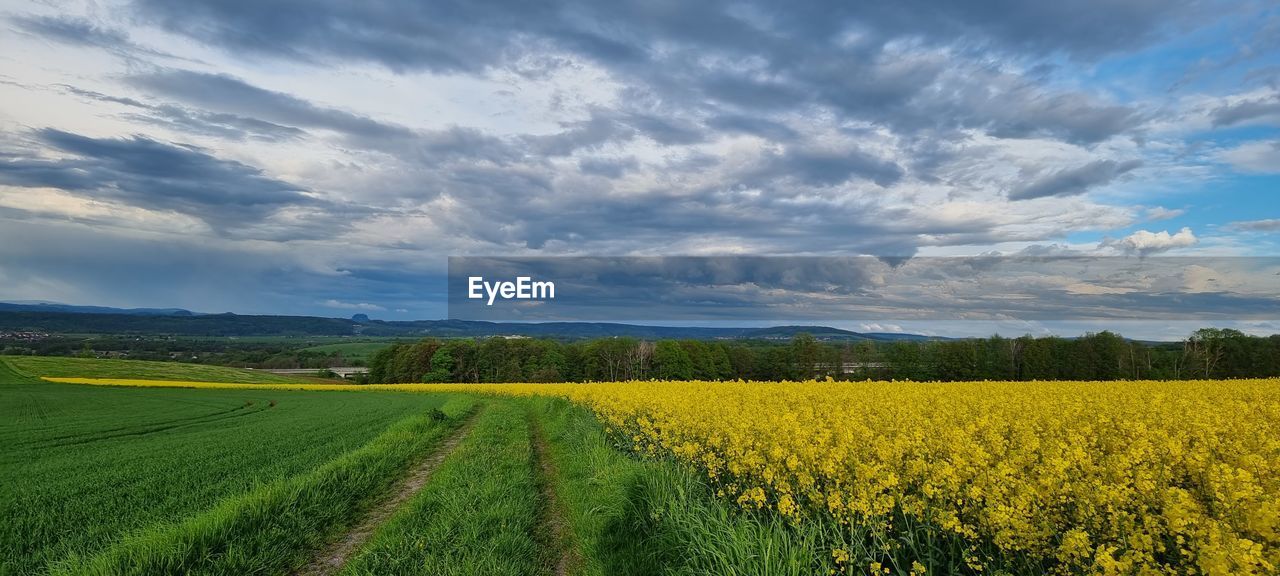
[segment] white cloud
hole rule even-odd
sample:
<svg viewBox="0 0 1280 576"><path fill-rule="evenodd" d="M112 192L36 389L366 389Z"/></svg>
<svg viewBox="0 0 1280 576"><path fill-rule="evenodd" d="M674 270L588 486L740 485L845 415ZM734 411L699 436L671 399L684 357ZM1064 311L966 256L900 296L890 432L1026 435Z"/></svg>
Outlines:
<svg viewBox="0 0 1280 576"><path fill-rule="evenodd" d="M1066 286L1065 289L1068 293L1074 294L1095 295L1103 295L1126 294L1132 293L1137 290L1125 287L1103 286L1084 282L1078 282Z"/></svg>
<svg viewBox="0 0 1280 576"><path fill-rule="evenodd" d="M333 299L329 299L321 302L320 304L326 307L339 309L373 311L386 311L384 307L375 304L360 302L362 303L353 303L345 302Z"/></svg>
<svg viewBox="0 0 1280 576"><path fill-rule="evenodd" d="M1145 216L1148 221L1161 221L1176 218L1186 213L1186 209L1170 209L1159 206L1146 208Z"/></svg>
<svg viewBox="0 0 1280 576"><path fill-rule="evenodd" d="M899 324L883 323L863 323L858 325L857 331L864 333L905 333L904 329Z"/></svg>
<svg viewBox="0 0 1280 576"><path fill-rule="evenodd" d="M1280 173L1280 141L1253 141L1218 153L1218 159L1227 163L1238 169L1252 172L1269 173Z"/></svg>
<svg viewBox="0 0 1280 576"><path fill-rule="evenodd" d="M1189 227L1184 227L1175 234L1171 234L1167 231L1153 232L1145 230L1140 230L1120 239L1106 239L1099 244L1099 248L1111 248L1127 254L1143 256L1194 245L1199 241Z"/></svg>

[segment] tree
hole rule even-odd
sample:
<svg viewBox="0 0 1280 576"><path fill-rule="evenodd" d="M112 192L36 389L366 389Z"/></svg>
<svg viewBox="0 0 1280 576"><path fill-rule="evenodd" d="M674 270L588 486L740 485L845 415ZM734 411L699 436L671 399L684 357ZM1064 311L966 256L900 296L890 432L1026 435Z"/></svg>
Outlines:
<svg viewBox="0 0 1280 576"><path fill-rule="evenodd" d="M383 348L374 353L369 360L369 381L376 383L387 383L392 381L392 364L394 359L405 345L403 344L393 344L393 345Z"/></svg>
<svg viewBox="0 0 1280 576"><path fill-rule="evenodd" d="M693 378L694 366L689 354L680 343L670 340L661 340L656 343L653 353L653 376L658 379L665 380L688 380Z"/></svg>
<svg viewBox="0 0 1280 576"><path fill-rule="evenodd" d="M1108 330L1095 334L1088 334L1078 343L1086 348L1088 355L1088 361L1092 373L1088 380L1114 380L1126 377L1129 373L1125 365L1129 355L1124 339Z"/></svg>
<svg viewBox="0 0 1280 576"><path fill-rule="evenodd" d="M978 373L978 352L975 342L970 340L957 340L937 343L938 351L938 377L944 380L957 381L968 381L977 379Z"/></svg>
<svg viewBox="0 0 1280 576"><path fill-rule="evenodd" d="M447 382L452 380L455 361L451 352L448 347L440 347L434 354L431 359L431 370L420 380L427 383L438 382Z"/></svg>
<svg viewBox="0 0 1280 576"><path fill-rule="evenodd" d="M1203 328L1194 332L1184 343L1184 354L1189 360L1188 367L1203 378L1213 378L1226 351L1228 340L1236 335L1244 336L1239 331L1213 328Z"/></svg>
<svg viewBox="0 0 1280 576"><path fill-rule="evenodd" d="M924 360L924 348L922 344L911 342L902 341L893 343L888 349L885 355L885 359L890 373L894 379L921 381L932 379L932 375Z"/></svg>
<svg viewBox="0 0 1280 576"><path fill-rule="evenodd" d="M592 380L609 381L618 381L634 378L634 371L630 361L635 360L630 351L636 344L636 340L629 338L605 338L591 342L587 347L587 378Z"/></svg>
<svg viewBox="0 0 1280 576"><path fill-rule="evenodd" d="M790 345L791 366L794 377L801 379L811 379L816 376L820 359L820 351L818 341L810 334L802 332L793 336Z"/></svg>

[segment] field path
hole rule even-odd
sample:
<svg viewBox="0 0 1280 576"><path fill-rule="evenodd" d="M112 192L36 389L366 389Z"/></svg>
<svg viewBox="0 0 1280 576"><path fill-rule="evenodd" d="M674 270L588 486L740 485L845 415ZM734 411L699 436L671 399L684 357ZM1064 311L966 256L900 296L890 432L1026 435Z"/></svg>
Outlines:
<svg viewBox="0 0 1280 576"><path fill-rule="evenodd" d="M542 525L543 544L554 556L548 557L548 569L555 576L569 576L580 571L581 558L569 532L569 525L565 517L563 505L556 494L554 485L558 476L558 471L550 453L548 444L540 423L535 415L531 420L531 432L539 474L538 482L543 504L540 521Z"/></svg>
<svg viewBox="0 0 1280 576"><path fill-rule="evenodd" d="M388 494L372 508L347 532L317 552L308 563L293 572L293 576L326 576L338 573L350 557L370 538L377 528L387 521L400 507L423 488L435 470L454 450L469 433L484 405L469 415L466 422L422 461L416 465L392 487Z"/></svg>

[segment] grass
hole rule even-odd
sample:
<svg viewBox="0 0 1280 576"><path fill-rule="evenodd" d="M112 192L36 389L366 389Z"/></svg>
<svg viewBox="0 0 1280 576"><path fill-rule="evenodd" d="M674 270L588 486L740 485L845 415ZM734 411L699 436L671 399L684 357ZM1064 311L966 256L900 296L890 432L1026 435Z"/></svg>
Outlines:
<svg viewBox="0 0 1280 576"><path fill-rule="evenodd" d="M126 378L160 380L186 380L212 382L251 383L294 383L308 380L254 370L184 363L113 359L23 356L4 356L0 361L7 362L14 371L30 376L46 377Z"/></svg>
<svg viewBox="0 0 1280 576"><path fill-rule="evenodd" d="M86 558L137 534L204 512L224 501L299 475L305 475L370 442L391 425L445 404L447 395L282 392L271 390L198 390L82 386L46 383L14 370L7 357L0 360L0 516L0 574L34 574L65 558Z"/></svg>
<svg viewBox="0 0 1280 576"><path fill-rule="evenodd" d="M162 525L126 539L89 559L61 563L52 574L125 575L167 574L214 575L278 574L302 564L313 550L355 520L363 508L390 485L398 472L441 440L473 403L459 398L444 407L450 419L441 421L425 413L397 423L365 446L332 461L310 473L275 482L226 500L213 508L170 525Z"/></svg>
<svg viewBox="0 0 1280 576"><path fill-rule="evenodd" d="M523 409L513 400L493 400L477 421L470 435L438 469L424 489L374 535L372 539L341 572L346 576L391 574L404 575L529 575L545 573L545 551L539 548L538 529L539 506L528 423Z"/></svg>
<svg viewBox="0 0 1280 576"><path fill-rule="evenodd" d="M580 575L700 574L705 575L804 575L827 572L831 558L821 556L820 534L813 528L794 528L773 515L741 512L715 497L699 475L671 461L644 461L629 456L611 445L598 421L585 409L560 399L535 398L526 400L542 426L559 476L551 481L566 512L572 540L581 557Z"/></svg>

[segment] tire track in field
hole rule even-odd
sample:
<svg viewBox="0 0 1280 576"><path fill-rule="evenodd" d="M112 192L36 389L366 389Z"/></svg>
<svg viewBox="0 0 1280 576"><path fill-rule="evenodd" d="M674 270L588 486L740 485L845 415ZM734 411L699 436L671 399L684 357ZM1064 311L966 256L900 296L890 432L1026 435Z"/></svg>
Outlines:
<svg viewBox="0 0 1280 576"><path fill-rule="evenodd" d="M19 446L36 445L45 445L37 447L48 447L79 443L121 436L142 434L206 420L216 420L220 417L236 413L253 407L254 402L247 402L231 408L219 410L213 412L173 419L155 421L138 424L43 438L38 440L18 444Z"/></svg>
<svg viewBox="0 0 1280 576"><path fill-rule="evenodd" d="M40 449L82 445L121 438L141 436L183 428L208 424L259 414L274 407L268 406L255 408L249 403L238 408L197 417L180 419L165 423L156 424L141 428L137 427L118 429L113 433L105 433L100 432L80 434L60 439L45 439L22 447Z"/></svg>
<svg viewBox="0 0 1280 576"><path fill-rule="evenodd" d="M537 471L537 484L540 491L542 505L539 516L541 542L547 552L546 571L555 576L566 576L579 573L582 559L571 537L563 506L555 490L554 485L558 472L540 423L535 415L530 416L530 431Z"/></svg>
<svg viewBox="0 0 1280 576"><path fill-rule="evenodd" d="M466 422L442 443L428 456L416 465L395 484L388 493L360 518L355 525L316 553L308 563L293 572L293 576L329 576L338 573L352 555L357 552L381 525L424 487L435 470L469 434L484 406L469 414Z"/></svg>

